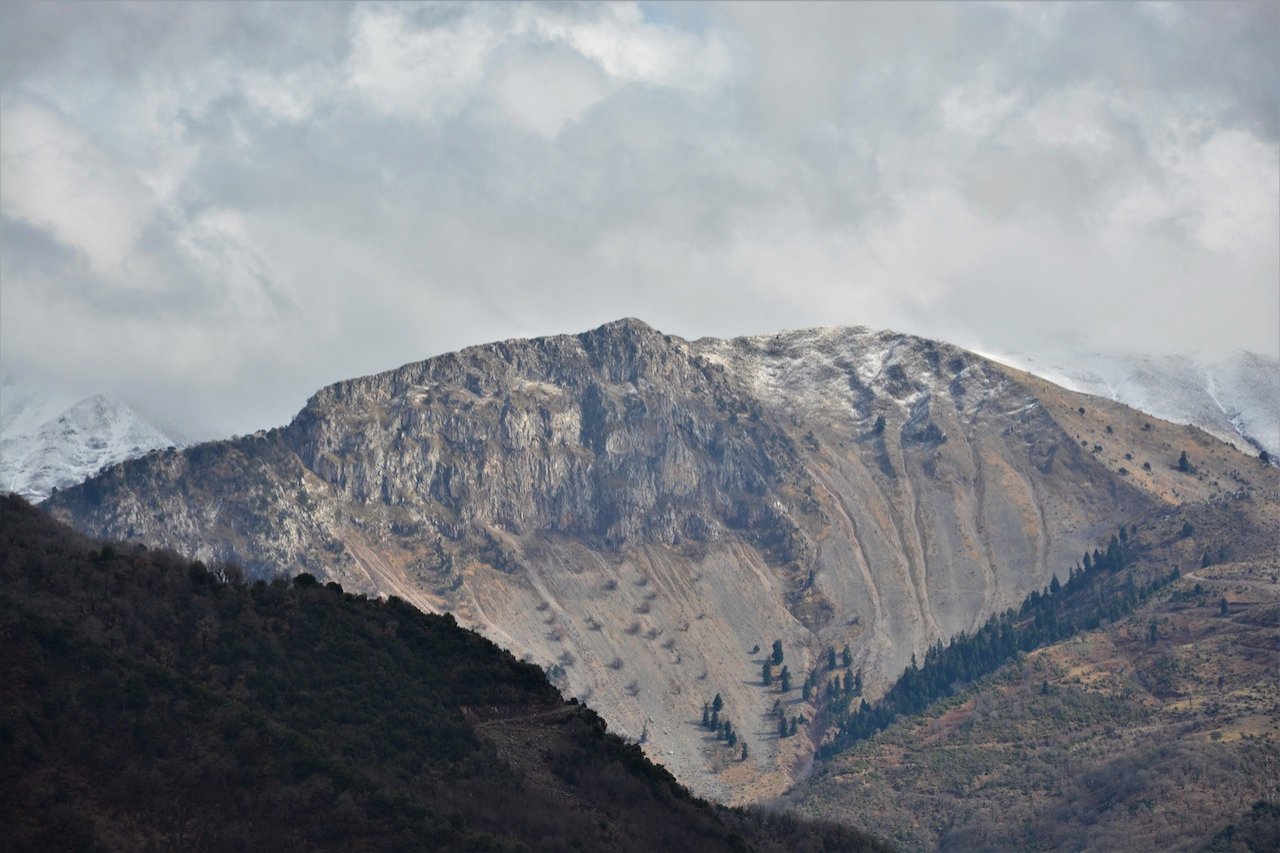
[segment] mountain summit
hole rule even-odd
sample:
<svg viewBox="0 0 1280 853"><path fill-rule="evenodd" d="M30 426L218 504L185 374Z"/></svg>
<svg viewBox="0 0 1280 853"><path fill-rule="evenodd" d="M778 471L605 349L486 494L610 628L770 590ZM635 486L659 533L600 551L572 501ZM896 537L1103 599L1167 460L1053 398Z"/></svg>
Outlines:
<svg viewBox="0 0 1280 853"><path fill-rule="evenodd" d="M79 483L105 467L156 449L173 445L174 441L127 405L100 394L83 399L68 407L51 412L55 398L22 392L7 381L4 386L3 433L0 437L0 487L32 500L42 500L54 490Z"/></svg>
<svg viewBox="0 0 1280 853"><path fill-rule="evenodd" d="M545 668L563 689L585 699L699 793L734 803L774 796L805 772L821 733L782 738L778 716L810 720L816 710L799 685L843 649L873 698L916 656L1067 575L1081 555L1134 519L1188 501L1239 499L1277 491L1277 472L1196 430L1165 423L1116 403L1081 395L947 344L863 327L816 329L726 340L685 341L628 318L584 333L484 344L318 391L286 428L126 462L50 499L48 508L84 531L172 547L207 560L238 561L256 574L307 572L364 592L397 595L427 611L444 611ZM738 761L698 721L715 696L751 754ZM795 684L761 679L773 641Z"/></svg>

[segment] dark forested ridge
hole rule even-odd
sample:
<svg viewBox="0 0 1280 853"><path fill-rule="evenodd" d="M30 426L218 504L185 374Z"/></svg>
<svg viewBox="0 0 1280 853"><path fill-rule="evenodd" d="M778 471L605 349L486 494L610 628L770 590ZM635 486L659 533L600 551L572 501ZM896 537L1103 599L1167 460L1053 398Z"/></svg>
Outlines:
<svg viewBox="0 0 1280 853"><path fill-rule="evenodd" d="M309 578L245 585L234 568L189 562L173 554L84 539L13 496L0 499L0 661L0 824L9 849L224 849L369 848L487 850L527 849L832 850L881 849L873 839L843 827L718 808L692 797L664 769L649 762L637 747L607 732L603 719L577 702L566 703L541 673L445 617L426 615L398 600L365 599Z"/></svg>

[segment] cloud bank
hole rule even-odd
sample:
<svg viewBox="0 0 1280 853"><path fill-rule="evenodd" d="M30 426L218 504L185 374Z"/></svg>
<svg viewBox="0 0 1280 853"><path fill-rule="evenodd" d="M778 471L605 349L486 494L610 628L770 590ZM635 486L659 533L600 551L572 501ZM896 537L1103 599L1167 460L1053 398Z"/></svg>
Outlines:
<svg viewBox="0 0 1280 853"><path fill-rule="evenodd" d="M607 4L5 4L0 11L0 358L4 368L117 394L174 420L230 433L284 422L320 384L488 340L582 329L628 314L683 336L730 335L825 323L895 327L985 348L1034 351L1050 344L1166 352L1244 348L1275 355L1280 348L1280 7L1275 4Z"/></svg>

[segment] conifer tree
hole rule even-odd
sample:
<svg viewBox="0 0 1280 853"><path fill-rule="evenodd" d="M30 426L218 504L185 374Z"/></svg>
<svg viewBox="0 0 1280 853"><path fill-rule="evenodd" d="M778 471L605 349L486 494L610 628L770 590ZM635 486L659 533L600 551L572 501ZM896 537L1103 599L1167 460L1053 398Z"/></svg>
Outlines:
<svg viewBox="0 0 1280 853"><path fill-rule="evenodd" d="M829 646L827 654L827 665L828 671L833 671L837 668L835 646Z"/></svg>
<svg viewBox="0 0 1280 853"><path fill-rule="evenodd" d="M790 677L788 667L784 665L780 674L780 688L781 692L786 693L790 691Z"/></svg>
<svg viewBox="0 0 1280 853"><path fill-rule="evenodd" d="M783 648L781 640L774 640L772 648L772 654L771 658L774 665L781 665L784 658Z"/></svg>
<svg viewBox="0 0 1280 853"><path fill-rule="evenodd" d="M846 668L851 667L852 659L851 651L848 645L846 643L841 653L842 663Z"/></svg>
<svg viewBox="0 0 1280 853"><path fill-rule="evenodd" d="M721 695L717 692L712 702L712 711L718 712L723 709L724 704Z"/></svg>
<svg viewBox="0 0 1280 853"><path fill-rule="evenodd" d="M764 685L767 686L771 685L773 680L772 669L772 661L766 660L763 665L762 672L762 680Z"/></svg>

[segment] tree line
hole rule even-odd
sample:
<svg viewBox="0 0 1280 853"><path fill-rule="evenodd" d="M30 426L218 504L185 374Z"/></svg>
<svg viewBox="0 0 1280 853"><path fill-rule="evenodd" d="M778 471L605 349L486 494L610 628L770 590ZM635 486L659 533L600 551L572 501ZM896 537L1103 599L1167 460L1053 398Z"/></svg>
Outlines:
<svg viewBox="0 0 1280 853"><path fill-rule="evenodd" d="M1177 568L1146 583L1138 583L1128 570L1138 550L1123 528L1109 542L1107 549L1086 553L1079 565L1071 568L1065 585L1055 575L1044 591L1033 591L1018 608L994 615L972 635L962 632L945 645L940 640L928 649L922 665L913 654L910 665L874 706L863 698L856 709L851 709L852 690L829 691L826 710L838 727L834 736L818 750L819 758L827 759L888 727L900 717L918 713L936 701L953 695L962 687L995 670L1018 655L1114 621L1129 613L1179 576Z"/></svg>

